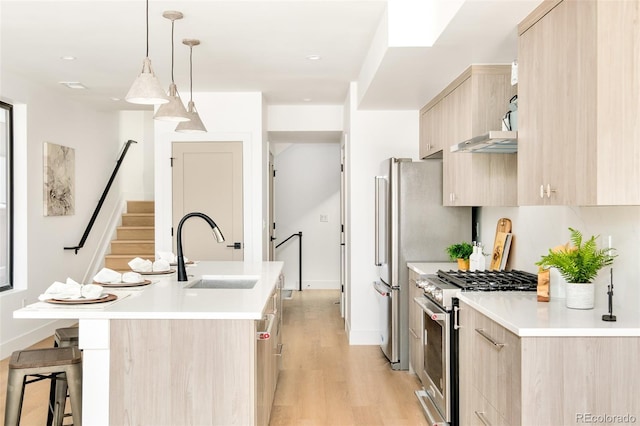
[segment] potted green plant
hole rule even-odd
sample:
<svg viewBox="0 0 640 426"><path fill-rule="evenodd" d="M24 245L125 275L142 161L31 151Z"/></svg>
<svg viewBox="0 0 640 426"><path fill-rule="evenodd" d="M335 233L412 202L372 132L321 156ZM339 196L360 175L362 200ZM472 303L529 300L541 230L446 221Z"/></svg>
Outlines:
<svg viewBox="0 0 640 426"><path fill-rule="evenodd" d="M464 271L469 270L469 258L473 251L473 248L471 244L467 242L463 242L459 243L453 244L446 248L446 251L449 256L451 260L457 260L458 264L458 269Z"/></svg>
<svg viewBox="0 0 640 426"><path fill-rule="evenodd" d="M596 242L597 236L592 236L585 241L581 232L569 227L571 244L561 245L549 250L548 254L544 255L536 264L546 269L555 267L566 281L566 307L577 309L592 309L594 305L594 299L595 291L593 281L601 268L612 264L615 256L611 254L613 248L598 249Z"/></svg>

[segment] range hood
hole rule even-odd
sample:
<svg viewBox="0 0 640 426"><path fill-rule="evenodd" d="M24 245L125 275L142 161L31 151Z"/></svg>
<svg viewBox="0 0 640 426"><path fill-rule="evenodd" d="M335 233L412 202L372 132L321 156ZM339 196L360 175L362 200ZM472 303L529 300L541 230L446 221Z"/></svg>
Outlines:
<svg viewBox="0 0 640 426"><path fill-rule="evenodd" d="M517 131L491 131L483 135L467 140L450 147L451 152L487 153L517 153Z"/></svg>

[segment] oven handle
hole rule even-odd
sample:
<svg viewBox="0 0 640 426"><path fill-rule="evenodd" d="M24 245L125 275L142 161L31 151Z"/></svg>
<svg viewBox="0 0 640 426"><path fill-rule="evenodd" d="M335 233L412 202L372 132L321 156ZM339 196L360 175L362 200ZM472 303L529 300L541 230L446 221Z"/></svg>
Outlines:
<svg viewBox="0 0 640 426"><path fill-rule="evenodd" d="M430 308L426 306L426 304L416 297L414 300L416 301L424 312L428 314L431 319L435 321L446 321L448 313L444 312L434 312Z"/></svg>

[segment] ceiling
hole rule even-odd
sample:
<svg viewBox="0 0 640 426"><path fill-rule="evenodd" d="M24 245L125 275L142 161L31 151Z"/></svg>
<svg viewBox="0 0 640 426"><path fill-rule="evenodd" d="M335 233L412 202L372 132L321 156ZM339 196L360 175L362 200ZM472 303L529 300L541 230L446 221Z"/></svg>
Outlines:
<svg viewBox="0 0 640 426"><path fill-rule="evenodd" d="M269 105L342 105L347 97L349 82L363 80L363 64L368 64L370 78L360 86L359 109L419 109L471 63L508 63L516 58L516 26L541 0L455 0L463 4L432 47L377 47L378 57L371 62L377 28L387 19L387 0L287 0L283 1L149 0L150 57L155 72L167 88L171 79L171 22L161 16L165 10L179 10L185 19L175 21L175 80L184 101L189 97L189 48L181 43L183 38L198 38L202 43L193 49L193 92L226 91L260 91ZM121 100L141 68L145 52L145 0L84 0L62 1L1 0L0 5L0 63L3 72L9 71L56 90L62 96L75 98L103 110L122 110L144 108ZM79 81L87 90L70 89L61 85L61 81ZM320 60L308 60L307 55L321 55ZM76 60L62 60L67 55L75 56Z"/></svg>

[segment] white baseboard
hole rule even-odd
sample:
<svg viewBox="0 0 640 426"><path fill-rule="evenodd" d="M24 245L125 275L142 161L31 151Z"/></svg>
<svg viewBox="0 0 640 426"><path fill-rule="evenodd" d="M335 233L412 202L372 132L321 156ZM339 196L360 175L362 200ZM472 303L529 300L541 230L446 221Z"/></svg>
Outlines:
<svg viewBox="0 0 640 426"><path fill-rule="evenodd" d="M3 342L0 346L0 360L8 357L15 351L24 349L40 341L53 335L58 328L68 327L78 322L76 320L57 320L45 324L22 335L8 341Z"/></svg>

